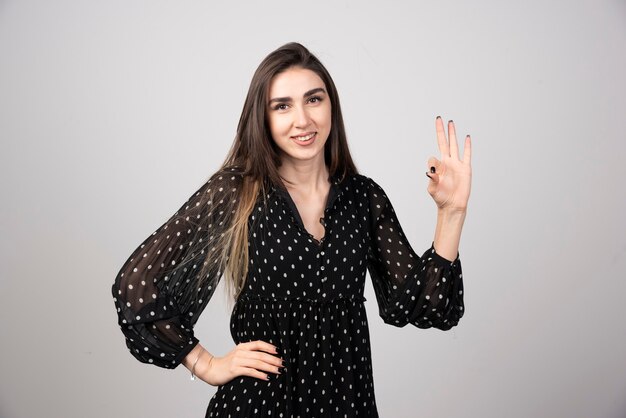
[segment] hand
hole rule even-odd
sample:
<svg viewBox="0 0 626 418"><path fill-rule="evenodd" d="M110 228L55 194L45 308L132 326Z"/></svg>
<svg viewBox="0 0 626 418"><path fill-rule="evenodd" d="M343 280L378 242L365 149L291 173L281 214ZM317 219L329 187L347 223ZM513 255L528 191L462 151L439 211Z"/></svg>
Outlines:
<svg viewBox="0 0 626 418"><path fill-rule="evenodd" d="M434 200L440 210L465 212L471 189L471 142L469 134L465 139L463 160L459 159L458 147L454 123L450 119L448 126L449 142L446 138L442 117L437 117L436 122L437 141L441 155L441 161L434 157L429 158L427 175L430 179L427 190ZM436 167L433 174L431 167Z"/></svg>
<svg viewBox="0 0 626 418"><path fill-rule="evenodd" d="M245 375L255 377L265 381L269 380L270 373L277 374L281 373L282 359L272 354L278 354L275 346L260 340L239 344L224 357L214 357L211 362L204 360L200 370L196 367L197 374L203 380L208 383L215 386L222 385L236 377Z"/></svg>

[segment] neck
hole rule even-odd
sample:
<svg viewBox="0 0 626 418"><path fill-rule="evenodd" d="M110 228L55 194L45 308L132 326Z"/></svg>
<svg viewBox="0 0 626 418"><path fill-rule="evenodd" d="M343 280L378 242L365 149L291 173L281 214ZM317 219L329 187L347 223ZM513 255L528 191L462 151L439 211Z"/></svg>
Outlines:
<svg viewBox="0 0 626 418"><path fill-rule="evenodd" d="M306 192L313 192L313 191L327 188L329 181L329 171L325 164L313 163L306 162L298 165L283 162L278 171L287 189L297 189Z"/></svg>

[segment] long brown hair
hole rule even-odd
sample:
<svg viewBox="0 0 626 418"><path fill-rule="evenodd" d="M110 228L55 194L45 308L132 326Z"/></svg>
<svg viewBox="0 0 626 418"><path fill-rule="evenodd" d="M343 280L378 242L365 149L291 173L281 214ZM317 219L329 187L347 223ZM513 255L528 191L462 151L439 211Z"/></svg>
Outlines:
<svg viewBox="0 0 626 418"><path fill-rule="evenodd" d="M281 189L285 187L278 171L281 162L277 146L271 136L267 119L267 103L270 83L276 75L292 67L308 69L316 73L324 82L331 105L331 130L324 149L325 162L332 177L342 178L358 172L349 152L337 89L329 73L319 60L303 45L293 42L284 45L269 54L261 63L253 75L238 125L234 141L222 165L208 180L214 184L207 196L212 202L217 200L221 182L233 193L226 198L220 196L219 219L214 218L212 236L204 243L211 250L207 252L203 268L198 276L200 282L219 278L209 272L218 265L218 275L223 271L226 278L227 292L235 301L244 287L248 264L248 219L256 204L258 198L261 193L265 202L270 184Z"/></svg>

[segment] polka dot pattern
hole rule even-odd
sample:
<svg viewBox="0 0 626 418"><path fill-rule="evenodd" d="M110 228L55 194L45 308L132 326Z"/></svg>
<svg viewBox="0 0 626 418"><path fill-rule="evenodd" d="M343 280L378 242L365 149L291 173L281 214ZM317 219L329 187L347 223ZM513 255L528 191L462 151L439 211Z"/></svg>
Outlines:
<svg viewBox="0 0 626 418"><path fill-rule="evenodd" d="M356 174L343 179L333 178L322 221L326 233L319 241L306 230L293 200L284 188L270 187L266 206L260 196L249 219L249 263L245 286L233 309L230 321L231 334L235 344L260 339L276 345L285 361L286 371L268 381L242 375L218 387L206 411L206 417L243 417L378 416L373 380L368 323L363 296L367 272L372 279L380 316L386 323L400 327L410 324L420 328L451 329L464 314L462 274L459 255L451 262L435 252L433 245L420 256L414 252L404 234L392 205L383 189L369 177ZM184 298L182 289L193 285L194 271L202 261L203 253L184 258L186 266L168 275L165 268L181 261L192 241L207 232L190 220L202 217L207 206L200 197L211 184L204 184L183 207L136 250L122 268L113 287L113 295L127 345L137 360L167 368L176 367L198 341L193 333L193 325L211 297L215 286L200 287L197 299ZM223 192L232 194L235 188L227 180ZM218 280L221 272L213 271Z"/></svg>

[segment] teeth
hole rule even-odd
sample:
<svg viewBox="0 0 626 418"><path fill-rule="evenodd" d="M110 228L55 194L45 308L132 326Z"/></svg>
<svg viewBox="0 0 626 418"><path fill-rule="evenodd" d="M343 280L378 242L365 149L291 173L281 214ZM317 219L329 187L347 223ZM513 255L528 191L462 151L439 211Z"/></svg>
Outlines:
<svg viewBox="0 0 626 418"><path fill-rule="evenodd" d="M313 133L303 137L293 137L297 140L302 141L306 141L312 138L315 134L316 133Z"/></svg>

